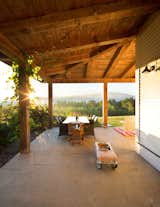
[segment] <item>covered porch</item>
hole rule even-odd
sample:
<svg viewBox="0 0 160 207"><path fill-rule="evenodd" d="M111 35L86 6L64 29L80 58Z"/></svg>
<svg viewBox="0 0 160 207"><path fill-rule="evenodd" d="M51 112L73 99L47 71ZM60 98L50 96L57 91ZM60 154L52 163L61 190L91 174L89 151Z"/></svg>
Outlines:
<svg viewBox="0 0 160 207"><path fill-rule="evenodd" d="M96 128L95 133L98 140L111 142L119 157L119 167L114 171L107 167L100 171L96 169L94 144L90 140L90 142L85 141L84 145L77 145L73 146L69 143L65 141L64 137L58 137L58 129L54 128L43 133L35 140L31 144L31 153L28 155L24 155L18 154L0 170L1 185L0 186L0 197L1 205L6 207L13 206L19 207L34 206L60 207L81 206L98 206L105 207L106 205L112 207L120 206L127 207L153 206L158 207L160 202L159 192L160 190L160 184L159 173L140 157L136 153L134 147L134 139L129 139L122 136L117 133L111 128L106 129L102 128Z"/></svg>
<svg viewBox="0 0 160 207"><path fill-rule="evenodd" d="M10 65L16 60L19 66L18 83L20 122L20 151L23 153L30 153L30 137L29 114L29 75L27 72L29 62L26 57L32 57L33 64L41 69L39 73L43 82L48 82L48 107L50 128L52 127L53 103L52 99L54 91L52 93L52 84L61 83L104 83L104 94L103 115L104 127L107 127L107 84L110 82L135 82L135 72L136 68L135 64L136 56L136 37L144 23L147 19L149 15L157 11L160 5L158 1L139 1L137 0L133 2L129 0L125 1L118 1L114 2L106 0L102 1L64 1L60 2L54 1L42 1L38 3L32 1L28 4L24 1L15 1L14 4L7 0L2 6L2 11L0 15L0 60ZM10 11L14 10L11 16Z"/></svg>
<svg viewBox="0 0 160 207"><path fill-rule="evenodd" d="M159 166L159 125L151 131L157 136L156 143L154 138L146 144L146 137L142 133L143 128L147 129L148 135L155 121L153 113L151 121L145 126L145 115L150 109L150 105L142 112L142 94L146 88L148 96L148 88L141 83L143 70L150 61L155 61L160 57L158 44L159 30L159 18L158 10L160 6L159 1L110 1L106 0L100 1L37 1L32 1L29 5L24 1L15 1L14 4L7 0L1 5L0 24L0 60L10 65L16 58L20 67L19 77L19 91L20 135L20 152L13 159L0 169L0 204L5 207L52 206L56 207L69 206L100 207L135 206L139 207L144 206L148 207L152 206L159 207L160 199L159 195L160 189L159 173L140 157L135 151L135 140L131 138L126 138L117 133L111 128L107 128L108 107L107 102L107 88L109 82L135 82L136 77L137 89L137 138L136 143L139 147L140 154L154 166ZM103 83L104 92L103 97L103 122L104 128L95 128L95 134L96 140L109 141L113 146L119 158L119 167L114 171L108 167L101 171L96 169L94 139L85 139L83 145L72 146L64 137L58 137L58 128L52 128L53 108L53 96L52 85L57 83ZM41 67L39 74L43 82L48 83L48 107L50 128L39 136L30 144L29 101L29 76L26 71L28 55L33 58L35 65ZM153 70L153 65L149 66L150 72L158 68L156 62ZM156 114L160 106L152 104ZM153 98L151 89L149 96L143 98ZM151 44L154 53L149 52ZM143 28L145 22L147 22L147 29ZM148 34L150 38L150 43L148 47ZM158 95L155 94L153 102ZM157 32L155 36L153 30Z"/></svg>

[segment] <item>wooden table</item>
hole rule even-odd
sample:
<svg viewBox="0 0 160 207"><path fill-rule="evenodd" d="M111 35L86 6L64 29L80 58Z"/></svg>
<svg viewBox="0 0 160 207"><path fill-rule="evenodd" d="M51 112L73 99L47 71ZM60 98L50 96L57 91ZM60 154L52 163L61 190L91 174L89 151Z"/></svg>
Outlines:
<svg viewBox="0 0 160 207"><path fill-rule="evenodd" d="M68 134L73 138L72 141L73 141L75 136L79 136L82 141L84 137L84 124L89 124L89 121L87 117L86 116L82 116L78 117L78 119L75 118L77 117L71 116L69 117L67 117L63 122L63 124L68 124Z"/></svg>
<svg viewBox="0 0 160 207"><path fill-rule="evenodd" d="M76 117L74 116L70 116L66 118L63 122L63 124L81 124L79 123L84 124L90 123L89 122L89 121L87 117L85 116L79 116L77 120L76 121Z"/></svg>

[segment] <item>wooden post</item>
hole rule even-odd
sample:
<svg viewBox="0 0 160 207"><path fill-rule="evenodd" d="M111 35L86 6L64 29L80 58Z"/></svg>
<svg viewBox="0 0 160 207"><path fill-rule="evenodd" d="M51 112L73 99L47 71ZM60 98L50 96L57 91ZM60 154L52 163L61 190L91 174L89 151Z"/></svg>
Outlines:
<svg viewBox="0 0 160 207"><path fill-rule="evenodd" d="M20 71L19 78L19 103L20 121L20 152L23 153L29 153L30 151L30 132L29 115L29 77L22 68Z"/></svg>
<svg viewBox="0 0 160 207"><path fill-rule="evenodd" d="M104 127L107 127L108 123L108 83L106 82L104 82L104 90L103 105L103 121Z"/></svg>
<svg viewBox="0 0 160 207"><path fill-rule="evenodd" d="M52 103L53 99L52 88L52 83L48 83L48 105L49 119L49 128L52 128L53 126L53 116Z"/></svg>

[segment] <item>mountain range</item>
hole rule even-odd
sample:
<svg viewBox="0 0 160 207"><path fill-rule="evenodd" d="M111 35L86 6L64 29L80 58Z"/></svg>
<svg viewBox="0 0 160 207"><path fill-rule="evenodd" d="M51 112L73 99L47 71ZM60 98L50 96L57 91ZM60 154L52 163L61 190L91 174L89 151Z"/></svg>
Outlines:
<svg viewBox="0 0 160 207"><path fill-rule="evenodd" d="M54 100L53 100L55 103L59 101L68 101L66 102L73 101L80 102L85 101L87 102L91 100L97 101L97 102L102 100L102 98L103 98L101 94L96 94L97 93L93 94L82 95L72 96L68 96L58 97L54 97ZM114 99L117 101L118 101L128 98L136 98L133 96L128 94L122 93L118 93L110 92L108 98L109 96L109 100ZM48 101L47 97L40 97L39 100L44 104L46 104Z"/></svg>

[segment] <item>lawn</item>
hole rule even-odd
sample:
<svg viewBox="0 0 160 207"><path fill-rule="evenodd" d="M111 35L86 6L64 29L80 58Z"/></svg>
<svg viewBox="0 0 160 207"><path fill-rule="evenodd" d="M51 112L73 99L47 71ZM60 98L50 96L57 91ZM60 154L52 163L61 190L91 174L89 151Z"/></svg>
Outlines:
<svg viewBox="0 0 160 207"><path fill-rule="evenodd" d="M119 126L117 127L122 126L124 121L127 116L109 116L108 119L108 124L109 124L116 127ZM98 117L98 123L101 123L102 125L102 119L103 121L102 117Z"/></svg>

